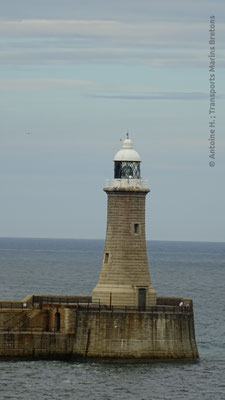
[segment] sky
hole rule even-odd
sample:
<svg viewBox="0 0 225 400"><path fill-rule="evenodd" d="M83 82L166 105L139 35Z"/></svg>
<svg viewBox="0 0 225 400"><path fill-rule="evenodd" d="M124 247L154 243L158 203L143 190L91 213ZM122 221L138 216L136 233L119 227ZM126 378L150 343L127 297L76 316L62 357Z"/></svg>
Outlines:
<svg viewBox="0 0 225 400"><path fill-rule="evenodd" d="M147 180L151 191L146 200L146 227L147 239L157 240L208 241L225 241L225 134L224 130L225 120L225 4L224 0L113 0L0 0L1 11L0 24L0 173L1 196L0 219L0 237L86 238L101 239L105 238L106 222L106 195L103 191L105 180L113 178L113 157L120 148L127 131L142 159L141 169L143 178ZM216 105L215 150L215 166L210 168L209 131L209 109L210 103L209 64L210 16L215 16Z"/></svg>

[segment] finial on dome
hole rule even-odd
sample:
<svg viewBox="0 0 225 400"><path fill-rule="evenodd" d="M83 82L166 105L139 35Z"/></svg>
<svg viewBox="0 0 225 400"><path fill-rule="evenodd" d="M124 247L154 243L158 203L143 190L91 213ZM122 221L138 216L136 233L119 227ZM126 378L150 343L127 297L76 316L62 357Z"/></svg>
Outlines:
<svg viewBox="0 0 225 400"><path fill-rule="evenodd" d="M141 160L140 156L133 148L133 143L131 139L129 137L129 133L128 131L126 135L127 137L123 140L122 149L117 152L114 158L114 161L121 161L140 162Z"/></svg>

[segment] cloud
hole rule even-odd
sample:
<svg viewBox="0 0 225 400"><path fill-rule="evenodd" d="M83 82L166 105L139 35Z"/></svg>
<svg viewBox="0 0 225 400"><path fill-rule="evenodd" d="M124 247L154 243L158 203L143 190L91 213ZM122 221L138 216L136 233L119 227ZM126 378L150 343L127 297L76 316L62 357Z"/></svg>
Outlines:
<svg viewBox="0 0 225 400"><path fill-rule="evenodd" d="M167 100L208 100L208 93L198 92L151 92L153 93L145 94L147 93L141 94L102 94L92 95L89 97L92 97L113 100Z"/></svg>
<svg viewBox="0 0 225 400"><path fill-rule="evenodd" d="M203 21L207 19L209 15L213 12L217 15L217 19L223 20L224 8L224 4L222 0L197 0L182 1L180 0L138 0L122 0L124 1L116 0L111 1L101 0L63 0L36 0L8 0L1 2L1 17L5 19L18 19L25 18L30 19L34 18L38 15L40 18L55 19L59 18L66 19L109 19L124 21L132 21L136 20L141 22L158 20L164 18L176 21Z"/></svg>
<svg viewBox="0 0 225 400"><path fill-rule="evenodd" d="M110 100L140 100L144 101L155 100L175 100L194 101L192 100L200 101L209 99L209 95L207 92L191 91L162 91L137 85L129 85L129 88L124 85L118 85L118 87L114 86L99 84L93 81L84 80L44 78L25 78L21 79L10 79L0 80L0 89L7 92L12 91L39 91L48 90L52 91L69 90L73 91L76 90L76 93L90 98ZM225 95L217 95L217 100L224 99Z"/></svg>
<svg viewBox="0 0 225 400"><path fill-rule="evenodd" d="M105 64L103 63L127 65L132 63L135 65L145 65L153 67L202 67L207 68L207 50L179 50L179 49L168 51L168 49L154 50L149 48L145 49L137 48L99 48L95 47L85 48L64 47L58 48L53 44L52 46L37 48L13 48L6 50L0 50L1 65L36 65L54 64L59 65L91 63L96 64ZM217 67L225 68L224 52L217 50Z"/></svg>
<svg viewBox="0 0 225 400"><path fill-rule="evenodd" d="M203 44L205 40L206 32L208 33L208 21L202 22L196 21L191 22L170 21L160 20L148 22L123 22L115 20L64 20L60 19L56 20L44 19L28 19L26 20L17 20L1 21L0 28L0 35L12 37L38 37L42 36L46 37L69 36L80 38L97 38L108 39L112 38L120 43L128 43L132 41L132 44L139 43L137 44L156 46L160 45L164 46L168 44L184 45L185 44L194 48L200 48ZM219 37L221 36L222 43L222 36L225 32L225 24L217 23L216 29Z"/></svg>
<svg viewBox="0 0 225 400"><path fill-rule="evenodd" d="M56 63L61 64L90 62L99 64L119 62L125 64L131 62L138 64L146 64L154 67L175 66L186 66L197 67L206 66L208 51L208 21L206 22L154 21L145 23L104 20L58 20L31 19L21 20L1 21L0 27L1 45L0 55L2 64L25 65ZM225 24L217 23L217 67L225 67L224 48Z"/></svg>
<svg viewBox="0 0 225 400"><path fill-rule="evenodd" d="M23 90L21 91L28 90L37 90L50 89L62 90L66 89L67 90L81 89L89 90L95 87L94 83L90 81L81 80L65 79L40 78L34 79L29 79L23 78L25 79L10 79L0 80L0 86L1 90Z"/></svg>

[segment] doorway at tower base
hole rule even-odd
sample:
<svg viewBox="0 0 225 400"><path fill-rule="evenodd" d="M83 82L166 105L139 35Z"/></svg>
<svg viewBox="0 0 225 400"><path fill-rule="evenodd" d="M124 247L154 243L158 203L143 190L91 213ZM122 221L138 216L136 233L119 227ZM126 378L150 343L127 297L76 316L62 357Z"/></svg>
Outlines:
<svg viewBox="0 0 225 400"><path fill-rule="evenodd" d="M104 285L98 284L93 291L92 296L92 303L98 303L101 305L115 306L119 306L138 307L144 310L148 307L156 305L156 292L153 287L143 286L136 286L136 287L129 285L118 285L117 287L113 286Z"/></svg>

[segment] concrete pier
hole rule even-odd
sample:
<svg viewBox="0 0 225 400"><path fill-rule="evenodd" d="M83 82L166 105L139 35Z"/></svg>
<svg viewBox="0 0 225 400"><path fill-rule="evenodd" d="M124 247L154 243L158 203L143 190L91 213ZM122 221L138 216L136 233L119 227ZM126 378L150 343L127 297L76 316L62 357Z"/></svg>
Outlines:
<svg viewBox="0 0 225 400"><path fill-rule="evenodd" d="M158 304L141 311L134 307L127 307L103 306L91 302L91 297L85 304L82 296L75 298L71 297L48 296L30 296L30 301L26 302L26 308L24 308L24 301L11 303L5 308L0 308L0 359L90 359L143 360L147 361L162 360L185 360L193 361L198 359L198 352L195 338L193 308L191 299L170 298L158 298ZM178 306L182 299L184 307ZM5 306L1 302L0 307Z"/></svg>

